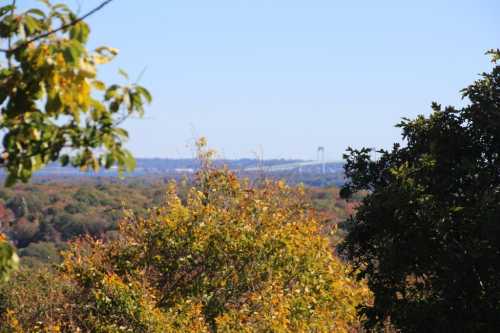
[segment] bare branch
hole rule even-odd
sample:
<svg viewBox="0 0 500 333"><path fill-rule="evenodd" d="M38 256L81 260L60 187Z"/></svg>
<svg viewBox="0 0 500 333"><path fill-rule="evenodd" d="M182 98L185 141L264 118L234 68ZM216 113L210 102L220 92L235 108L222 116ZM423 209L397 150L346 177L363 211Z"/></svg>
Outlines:
<svg viewBox="0 0 500 333"><path fill-rule="evenodd" d="M104 0L101 4L90 11L84 15L74 20L55 29L46 32L36 36L20 44L14 48L0 49L0 52L13 53L25 47L31 43L44 38L75 25L76 24L84 20L95 13L100 10L113 1L114 0Z"/></svg>

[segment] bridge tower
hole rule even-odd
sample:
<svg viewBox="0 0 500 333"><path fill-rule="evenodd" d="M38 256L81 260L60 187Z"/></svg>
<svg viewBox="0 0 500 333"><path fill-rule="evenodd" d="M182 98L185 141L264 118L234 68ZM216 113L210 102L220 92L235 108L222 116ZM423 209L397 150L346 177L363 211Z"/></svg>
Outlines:
<svg viewBox="0 0 500 333"><path fill-rule="evenodd" d="M325 174L326 172L325 154L325 149L323 146L319 146L317 149L317 161L322 163L322 173Z"/></svg>

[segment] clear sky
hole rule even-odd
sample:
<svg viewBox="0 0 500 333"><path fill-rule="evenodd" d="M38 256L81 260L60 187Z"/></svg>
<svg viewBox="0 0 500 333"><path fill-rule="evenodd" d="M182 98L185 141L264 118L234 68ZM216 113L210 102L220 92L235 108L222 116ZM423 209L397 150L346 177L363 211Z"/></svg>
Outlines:
<svg viewBox="0 0 500 333"><path fill-rule="evenodd" d="M104 44L120 48L120 56L102 72L108 81L114 81L117 68L125 68L133 79L146 67L141 83L150 89L155 101L147 110L145 120L132 119L126 125L131 137L129 147L137 157L184 157L192 154L189 144L194 136L207 136L210 145L227 158L252 157L257 153L265 158L315 158L317 146L325 146L327 159L339 161L346 147L374 146L388 149L399 137L399 130L393 127L401 118L429 113L431 101L456 105L462 103L458 91L472 82L480 72L490 70L489 59L483 54L487 49L500 47L500 0L343 1L327 0L116 0L89 20L92 30L91 46ZM100 0L68 0L71 6L80 2L82 13L98 4Z"/></svg>

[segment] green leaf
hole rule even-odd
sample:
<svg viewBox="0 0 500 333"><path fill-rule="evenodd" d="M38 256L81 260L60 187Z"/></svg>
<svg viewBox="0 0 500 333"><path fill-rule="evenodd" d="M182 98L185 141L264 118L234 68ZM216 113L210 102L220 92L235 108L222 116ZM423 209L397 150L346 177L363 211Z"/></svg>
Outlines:
<svg viewBox="0 0 500 333"><path fill-rule="evenodd" d="M27 14L33 14L38 16L42 19L44 19L46 18L46 14L41 10L37 8L32 8L25 12Z"/></svg>
<svg viewBox="0 0 500 333"><path fill-rule="evenodd" d="M106 90L105 97L104 95L105 100L109 100L115 97L120 86L116 85L112 85Z"/></svg>
<svg viewBox="0 0 500 333"><path fill-rule="evenodd" d="M124 150L124 154L123 159L124 164L127 171L132 171L135 169L136 165L136 161L133 156L128 150Z"/></svg>
<svg viewBox="0 0 500 333"><path fill-rule="evenodd" d="M103 55L117 55L119 51L118 50L117 48L114 48L106 46L102 46L97 48L96 47L95 52L96 52Z"/></svg>
<svg viewBox="0 0 500 333"><path fill-rule="evenodd" d="M25 31L26 31L28 35L32 35L36 33L41 30L41 26L40 21L39 21L31 16L25 16L23 20L23 22L25 26Z"/></svg>
<svg viewBox="0 0 500 333"><path fill-rule="evenodd" d="M50 97L50 95L47 99L47 101L45 107L46 112L51 113L58 113L62 109L63 105L59 94L57 93Z"/></svg>
<svg viewBox="0 0 500 333"><path fill-rule="evenodd" d="M53 11L55 11L59 10L66 13L71 12L71 11L68 6L62 3L59 3L52 6ZM48 4L48 1L47 2Z"/></svg>
<svg viewBox="0 0 500 333"><path fill-rule="evenodd" d="M93 80L92 83L93 86L98 90L104 91L106 89L106 85L101 81L97 80Z"/></svg>
<svg viewBox="0 0 500 333"><path fill-rule="evenodd" d="M79 42L83 44L87 42L90 31L88 25L85 23L81 21L74 25L70 30L70 38L78 40Z"/></svg>
<svg viewBox="0 0 500 333"><path fill-rule="evenodd" d="M42 159L40 155L36 155L36 156L31 157L32 170L35 171L39 170L43 165L43 163Z"/></svg>
<svg viewBox="0 0 500 333"><path fill-rule="evenodd" d="M103 64L107 63L113 59L118 53L118 49L104 46L101 46L94 50L95 54L93 55L94 63L97 64Z"/></svg>
<svg viewBox="0 0 500 333"><path fill-rule="evenodd" d="M128 133L125 129L121 128L115 128L114 131L115 134L120 137L123 138L127 139L128 137Z"/></svg>
<svg viewBox="0 0 500 333"><path fill-rule="evenodd" d="M8 5L0 7L0 17L5 15L6 14L11 12L13 8L16 8L12 5Z"/></svg>
<svg viewBox="0 0 500 333"><path fill-rule="evenodd" d="M141 86L137 86L136 89L137 92L146 99L147 102L150 103L152 102L152 97L149 91L143 87Z"/></svg>
<svg viewBox="0 0 500 333"><path fill-rule="evenodd" d="M83 52L83 47L81 43L75 40L73 40L64 48L63 53L65 61L73 65L74 65L78 64Z"/></svg>
<svg viewBox="0 0 500 333"><path fill-rule="evenodd" d="M16 253L13 247L5 240L0 238L0 282L7 282L9 278L9 274L18 268L19 264L19 258Z"/></svg>

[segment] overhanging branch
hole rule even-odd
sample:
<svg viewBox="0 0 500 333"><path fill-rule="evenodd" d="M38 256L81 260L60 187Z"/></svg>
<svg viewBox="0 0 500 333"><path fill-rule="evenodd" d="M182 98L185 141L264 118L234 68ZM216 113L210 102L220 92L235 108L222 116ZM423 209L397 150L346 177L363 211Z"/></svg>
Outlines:
<svg viewBox="0 0 500 333"><path fill-rule="evenodd" d="M93 9L82 16L74 20L55 29L46 32L31 38L27 40L13 48L4 49L0 49L0 52L9 53L13 53L25 47L29 44L36 41L47 37L58 32L68 28L84 20L95 13L100 10L113 1L114 0L105 0L98 6Z"/></svg>

